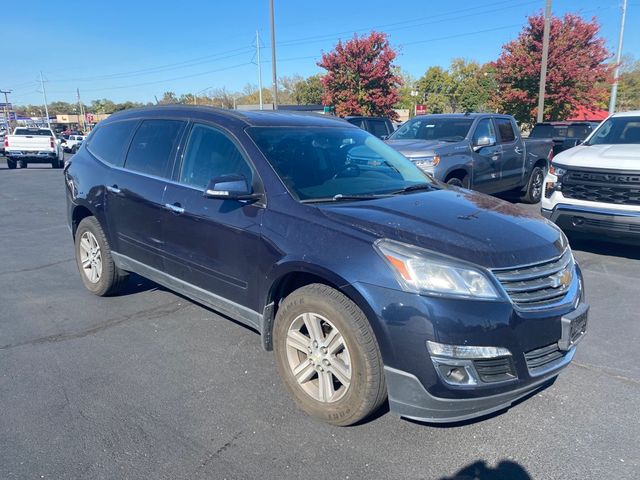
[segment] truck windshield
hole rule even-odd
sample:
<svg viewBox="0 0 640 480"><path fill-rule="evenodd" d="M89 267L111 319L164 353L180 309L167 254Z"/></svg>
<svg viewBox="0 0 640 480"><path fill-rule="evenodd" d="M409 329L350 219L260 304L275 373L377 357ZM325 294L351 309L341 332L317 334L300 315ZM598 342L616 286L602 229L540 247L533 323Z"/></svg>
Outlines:
<svg viewBox="0 0 640 480"><path fill-rule="evenodd" d="M390 140L407 140L411 139L430 140L434 140L448 142L458 142L465 139L473 122L472 118L453 118L426 116L408 121L389 137Z"/></svg>
<svg viewBox="0 0 640 480"><path fill-rule="evenodd" d="M355 128L331 127L251 127L246 130L290 192L300 201L334 201L355 196L363 198L370 196L390 194L415 185L422 185L433 182L408 159L377 138L362 130Z"/></svg>
<svg viewBox="0 0 640 480"><path fill-rule="evenodd" d="M608 119L604 122L597 129L586 144L589 145L612 144L640 144L640 116L630 116L626 117L613 117Z"/></svg>
<svg viewBox="0 0 640 480"><path fill-rule="evenodd" d="M53 136L50 130L42 129L19 128L15 130L14 135L22 135L26 136L28 135L39 136Z"/></svg>

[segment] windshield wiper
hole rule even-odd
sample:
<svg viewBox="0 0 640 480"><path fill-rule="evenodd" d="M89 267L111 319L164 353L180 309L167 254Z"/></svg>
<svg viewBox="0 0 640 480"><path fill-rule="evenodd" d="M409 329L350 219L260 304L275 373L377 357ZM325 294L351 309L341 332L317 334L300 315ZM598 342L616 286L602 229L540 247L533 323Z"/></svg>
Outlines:
<svg viewBox="0 0 640 480"><path fill-rule="evenodd" d="M427 190L431 190L433 189L433 185L426 183L419 183L421 184L416 184L408 186L400 190L392 192L392 194L400 194L414 191Z"/></svg>
<svg viewBox="0 0 640 480"><path fill-rule="evenodd" d="M385 194L337 194L332 197L328 197L307 199L300 200L301 203L312 203L331 202L335 202L345 200L367 200L383 198L387 198L393 195L390 193Z"/></svg>

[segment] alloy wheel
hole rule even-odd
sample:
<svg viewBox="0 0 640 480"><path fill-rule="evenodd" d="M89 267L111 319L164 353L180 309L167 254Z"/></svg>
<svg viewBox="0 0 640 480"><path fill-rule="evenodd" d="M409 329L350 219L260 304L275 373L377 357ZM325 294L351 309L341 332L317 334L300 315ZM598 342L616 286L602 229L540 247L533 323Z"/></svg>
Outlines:
<svg viewBox="0 0 640 480"><path fill-rule="evenodd" d="M100 279L102 275L102 255L100 247L96 238L90 231L87 231L82 234L80 241L80 258L82 270L87 279L92 283L97 283Z"/></svg>

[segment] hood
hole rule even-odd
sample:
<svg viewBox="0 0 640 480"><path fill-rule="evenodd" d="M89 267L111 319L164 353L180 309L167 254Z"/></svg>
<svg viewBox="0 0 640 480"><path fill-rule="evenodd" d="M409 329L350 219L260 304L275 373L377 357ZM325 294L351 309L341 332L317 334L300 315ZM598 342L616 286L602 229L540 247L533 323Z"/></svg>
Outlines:
<svg viewBox="0 0 640 480"><path fill-rule="evenodd" d="M387 140L386 143L393 148L409 158L421 157L433 155L435 150L440 147L452 144L446 142L434 140L421 140L417 139L415 140Z"/></svg>
<svg viewBox="0 0 640 480"><path fill-rule="evenodd" d="M560 153L553 158L553 163L558 165L570 167L580 167L600 169L608 169L620 171L640 171L640 144L617 144L615 145L580 145Z"/></svg>
<svg viewBox="0 0 640 480"><path fill-rule="evenodd" d="M443 189L346 204L326 204L318 207L326 216L344 226L365 232L376 238L386 238L404 242L488 268L510 267L544 261L560 255L566 246L565 237L555 225L512 204L489 196L457 188L443 188Z"/></svg>

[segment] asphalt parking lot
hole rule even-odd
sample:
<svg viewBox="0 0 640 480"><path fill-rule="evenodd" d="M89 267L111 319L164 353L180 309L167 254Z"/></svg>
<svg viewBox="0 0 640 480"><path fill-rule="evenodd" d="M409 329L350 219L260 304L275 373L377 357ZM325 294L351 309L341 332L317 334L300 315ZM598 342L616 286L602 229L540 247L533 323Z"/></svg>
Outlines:
<svg viewBox="0 0 640 480"><path fill-rule="evenodd" d="M591 311L589 331L573 362L553 385L506 411L475 422L457 425L435 426L403 420L385 410L362 425L342 429L317 422L296 409L277 376L273 355L261 349L259 335L217 314L139 277L131 278L123 295L104 299L89 294L82 285L73 259L73 248L65 217L64 189L61 171L43 165L9 171L0 157L0 479L94 479L301 478L548 479L637 479L640 466L640 369L637 346L640 341L640 249L595 242L573 242L574 253L583 269Z"/></svg>

